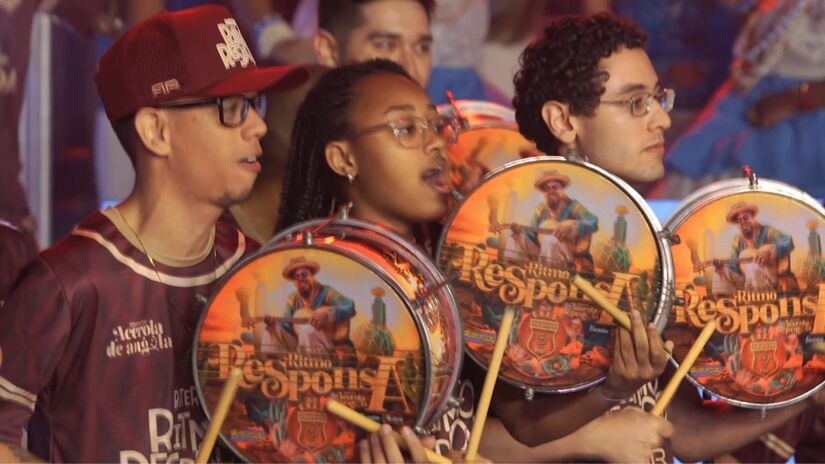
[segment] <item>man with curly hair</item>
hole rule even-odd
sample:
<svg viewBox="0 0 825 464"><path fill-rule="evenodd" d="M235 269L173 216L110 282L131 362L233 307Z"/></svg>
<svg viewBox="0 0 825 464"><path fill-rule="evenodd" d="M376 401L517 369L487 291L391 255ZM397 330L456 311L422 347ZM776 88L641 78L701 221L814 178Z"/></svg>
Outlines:
<svg viewBox="0 0 825 464"><path fill-rule="evenodd" d="M516 93L513 102L520 131L544 153L582 157L629 182L646 183L663 178L664 132L671 124L668 113L673 107L675 94L661 85L645 49L647 37L637 26L607 14L599 14L590 17L566 18L550 25L523 53L520 60L521 67L514 79ZM540 397L531 402L524 401L522 391L499 383L493 409L509 431L519 440L532 446L569 434L609 410L631 405L650 410L672 371L666 368L666 347L652 323L645 328L637 311L631 311L632 331L619 329L610 370L604 384L590 391ZM652 462L672 461L672 454L687 462L708 459L743 445L811 407L825 402L825 390L812 398L775 411L762 420L759 411L741 409L713 410L702 406L701 399L686 381L667 412L675 427L671 444L663 439L663 446L652 453Z"/></svg>
<svg viewBox="0 0 825 464"><path fill-rule="evenodd" d="M572 151L625 180L633 182L648 182L661 178L664 172L664 131L672 124L668 113L673 107L675 92L661 86L652 64L645 51L646 37L641 29L605 14L579 20L563 20L545 29L543 37L529 46L520 57L521 68L514 78L516 93L513 103L521 132L536 143L539 150L551 155L564 155Z"/></svg>

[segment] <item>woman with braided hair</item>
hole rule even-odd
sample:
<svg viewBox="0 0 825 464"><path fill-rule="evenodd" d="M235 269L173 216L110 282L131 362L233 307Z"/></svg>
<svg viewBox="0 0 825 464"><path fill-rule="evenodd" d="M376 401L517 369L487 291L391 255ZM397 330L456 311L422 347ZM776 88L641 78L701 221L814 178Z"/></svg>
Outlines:
<svg viewBox="0 0 825 464"><path fill-rule="evenodd" d="M347 65L328 71L308 94L296 117L278 224L280 230L302 221L330 215L341 202L353 201L350 217L381 224L426 248L439 219L448 212L450 196L446 152L447 146L456 136L454 123L439 116L423 89L397 64L384 60L375 60L359 64ZM479 450L481 454L496 461L513 462L543 462L576 459L621 462L642 460L650 454L650 443L657 442L662 429L670 425L635 408L598 418L565 437L530 448L515 440L498 419L491 417L486 421ZM474 363L466 361L455 396L462 401L457 410L448 411L438 423L434 436L436 451L462 460L473 422L476 394L484 375ZM360 444L362 463L385 458L390 463L400 456L394 443L381 436ZM410 435L405 436L418 446L419 441ZM627 430L634 430L633 437L628 437Z"/></svg>
<svg viewBox="0 0 825 464"><path fill-rule="evenodd" d="M329 71L308 94L296 118L279 219L278 230L305 220L329 215L336 206L348 201L355 203L350 214L354 217L382 224L398 232L412 241L423 239L422 228L448 213L450 188L448 180L446 146L455 139L456 123L440 116L423 91L398 64L385 60L375 60ZM399 91L387 92L388 87Z"/></svg>

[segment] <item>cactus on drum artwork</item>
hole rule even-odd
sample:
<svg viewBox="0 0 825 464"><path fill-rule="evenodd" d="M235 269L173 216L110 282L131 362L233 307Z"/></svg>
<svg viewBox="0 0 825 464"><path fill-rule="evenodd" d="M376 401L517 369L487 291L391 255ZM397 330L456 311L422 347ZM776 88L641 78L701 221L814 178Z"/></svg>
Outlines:
<svg viewBox="0 0 825 464"><path fill-rule="evenodd" d="M603 247L601 253L596 256L595 261L597 267L607 272L628 272L632 265L632 256L630 251L626 245L628 225L626 215L628 212L628 207L621 205L615 208L617 216L614 222L613 235L609 241Z"/></svg>
<svg viewBox="0 0 825 464"><path fill-rule="evenodd" d="M395 351L396 344L393 335L386 327L386 305L382 298L386 293L384 289L380 287L375 287L370 291L374 298L372 305L372 321L365 325L359 328L356 339L358 340L358 353L381 356L393 356Z"/></svg>
<svg viewBox="0 0 825 464"><path fill-rule="evenodd" d="M809 230L808 239L809 252L802 265L802 275L809 287L815 286L821 282L825 281L825 259L823 259L821 245L821 238L818 229L818 221L812 220L806 224Z"/></svg>

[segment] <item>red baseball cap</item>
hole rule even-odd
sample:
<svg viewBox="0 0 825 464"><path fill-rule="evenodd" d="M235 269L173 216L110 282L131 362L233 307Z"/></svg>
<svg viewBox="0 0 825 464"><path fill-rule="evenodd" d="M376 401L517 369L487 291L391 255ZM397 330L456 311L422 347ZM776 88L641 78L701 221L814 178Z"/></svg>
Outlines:
<svg viewBox="0 0 825 464"><path fill-rule="evenodd" d="M108 118L113 121L129 116L139 109L186 97L220 97L260 91L265 89L286 90L297 87L309 77L307 71L300 67L283 66L259 68L231 13L223 6L208 5L171 13L162 12L143 21L131 28L104 53L98 64L95 81Z"/></svg>

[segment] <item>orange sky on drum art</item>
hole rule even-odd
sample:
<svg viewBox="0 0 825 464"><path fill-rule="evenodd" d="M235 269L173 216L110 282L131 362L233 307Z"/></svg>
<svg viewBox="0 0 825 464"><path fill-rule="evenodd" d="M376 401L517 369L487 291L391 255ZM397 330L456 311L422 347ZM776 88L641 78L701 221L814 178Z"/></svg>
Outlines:
<svg viewBox="0 0 825 464"><path fill-rule="evenodd" d="M599 230L593 236L590 252L595 256L612 237L614 222L617 216L616 207L623 205L630 211L625 217L628 223L627 236L627 245L633 257L632 273L653 269L657 256L656 240L651 230L631 200L614 184L590 170L574 164L560 161L544 161L519 166L500 174L488 181L473 193L462 206L450 226L447 242L482 243L492 234L488 233L489 221L488 197L493 196L499 200L499 222L511 222L503 208L511 191L517 196L516 205L509 216L513 220L523 225L529 225L537 207L544 202L544 195L534 188L534 183L541 173L554 169L571 178L571 183L565 190L568 197L577 201L598 217Z"/></svg>
<svg viewBox="0 0 825 464"><path fill-rule="evenodd" d="M482 152L477 155L480 162L490 169L494 169L510 161L521 159L519 152L526 147L533 146L515 129L497 128L483 128L462 130L456 144L448 148L451 164L460 165L464 164L474 149L481 146Z"/></svg>
<svg viewBox="0 0 825 464"><path fill-rule="evenodd" d="M270 293L266 300L264 314L257 315L284 316L288 295L296 290L293 282L282 277L282 272L291 258L301 256L320 264L320 269L316 276L317 281L321 284L330 286L355 302L356 314L351 321L351 334L356 334L360 327L369 323L372 317L371 306L375 298L371 293L373 288L381 286L384 290L383 300L386 306L387 326L393 334L397 350L416 351L421 349L420 336L414 321L395 292L374 273L352 260L339 254L319 249L302 248L271 252L246 265L232 276L219 291L210 305L198 337L200 342L229 342L240 337L241 332L247 330L241 327L239 305L235 293L238 288L245 287L251 294L250 315L255 316L254 309L255 290L257 282L253 274L259 272ZM262 329L262 324L256 324L256 336Z"/></svg>
<svg viewBox="0 0 825 464"><path fill-rule="evenodd" d="M693 214L675 230L681 240L679 245L672 246L672 250L677 288L683 288L685 284L692 281L694 276L687 240L691 238L697 242L700 259L704 261L715 258L726 259L730 258L732 245L734 237L739 234L739 227L726 221L726 215L734 204L744 202L757 205L759 209L754 219L761 224L771 226L783 233L791 235L794 243L794 249L791 253L791 270L798 273L809 251L808 240L809 229L806 224L813 220L818 220L820 234L825 234L825 222L815 211L799 201L775 193L759 192L744 192L722 198L704 206ZM705 238L706 230L712 231L714 237L712 250L705 250ZM805 281L797 275L800 286L804 291ZM705 288L697 285L697 289L702 296Z"/></svg>

